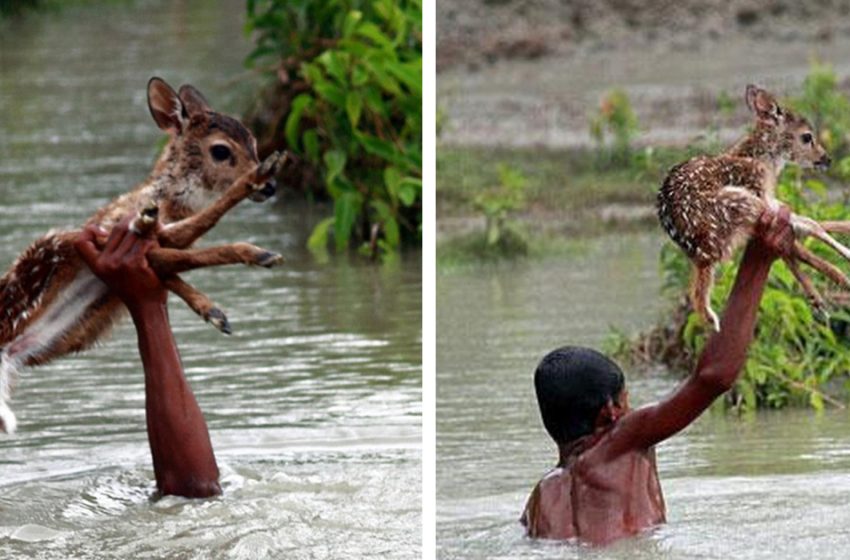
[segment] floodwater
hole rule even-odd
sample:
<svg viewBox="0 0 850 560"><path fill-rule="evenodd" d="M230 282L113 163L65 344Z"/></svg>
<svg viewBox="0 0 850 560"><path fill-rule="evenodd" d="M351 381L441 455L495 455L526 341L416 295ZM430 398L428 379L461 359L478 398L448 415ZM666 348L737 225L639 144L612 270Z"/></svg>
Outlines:
<svg viewBox="0 0 850 560"><path fill-rule="evenodd" d="M500 558L657 559L846 558L850 545L850 423L847 411L828 411L820 416L808 410L783 410L743 417L708 412L684 432L658 446L658 468L667 505L668 523L644 536L628 539L601 551L564 543L526 540L518 520L533 484L556 463L557 453L541 423L534 398L532 379L537 362L549 351L566 343L600 347L613 326L631 332L647 327L662 311L657 263L660 235L627 234L583 241L573 256L482 268L452 270L438 275L437 290L437 530L439 558ZM625 372L633 407L659 399L673 388L677 381L662 373L646 375Z"/></svg>
<svg viewBox="0 0 850 560"><path fill-rule="evenodd" d="M202 243L244 240L284 253L288 264L272 271L234 267L192 272L187 278L224 307L234 328L234 336L224 337L172 297L171 316L186 373L207 419L222 475L223 497L209 500L153 499L155 488L145 430L143 378L132 326L126 322L97 349L22 373L12 405L20 421L17 435L0 438L0 558L234 558L419 557L421 549L421 254L407 254L396 265L374 266L343 258L319 265L303 248L311 227L328 210L246 202L230 213ZM242 32L244 2L137 1L65 8L0 26L0 266L6 267L27 244L51 228L77 226L98 207L146 177L160 136L145 105L145 84L155 74L173 83L193 82L216 107L238 113L253 79L241 65L250 45Z"/></svg>

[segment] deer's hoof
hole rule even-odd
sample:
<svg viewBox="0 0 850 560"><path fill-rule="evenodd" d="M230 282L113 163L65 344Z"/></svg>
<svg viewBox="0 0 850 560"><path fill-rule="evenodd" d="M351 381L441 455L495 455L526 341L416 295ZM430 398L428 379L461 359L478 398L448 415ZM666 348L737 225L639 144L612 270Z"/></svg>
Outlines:
<svg viewBox="0 0 850 560"><path fill-rule="evenodd" d="M283 264L284 260L281 254L266 251L260 254L257 260L256 265L267 268L271 268Z"/></svg>
<svg viewBox="0 0 850 560"><path fill-rule="evenodd" d="M219 308L212 308L208 313L205 319L221 332L227 335L231 335L232 331L230 323L224 313Z"/></svg>
<svg viewBox="0 0 850 560"><path fill-rule="evenodd" d="M279 170L285 156L280 151L275 151L264 160L259 166L257 170L257 177L264 179L272 176ZM257 181L261 183L265 181Z"/></svg>

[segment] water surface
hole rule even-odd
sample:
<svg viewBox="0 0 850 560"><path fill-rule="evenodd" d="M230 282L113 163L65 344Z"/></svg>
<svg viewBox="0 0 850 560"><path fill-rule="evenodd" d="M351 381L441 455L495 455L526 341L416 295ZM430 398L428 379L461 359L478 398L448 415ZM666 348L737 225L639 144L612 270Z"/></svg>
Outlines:
<svg viewBox="0 0 850 560"><path fill-rule="evenodd" d="M437 275L437 515L438 555L442 558L637 558L641 559L772 558L846 558L850 545L850 421L846 410L818 415L806 410L786 410L741 418L710 413L658 448L658 468L667 505L668 523L647 536L626 540L602 551L566 544L525 539L518 520L532 486L557 462L556 450L542 426L534 398L532 379L537 362L550 350L569 343L600 347L612 326L632 332L650 325L663 308L656 264L661 235L630 234L584 241L572 256L486 268L454 270ZM677 383L663 372L643 375L625 372L633 407L659 399Z"/></svg>
<svg viewBox="0 0 850 560"><path fill-rule="evenodd" d="M210 500L153 499L154 484L145 431L143 379L132 327L125 323L99 348L23 373L12 404L21 425L15 437L0 437L0 557L5 558L231 558L418 557L420 553L421 442L421 256L412 252L394 266L378 267L343 258L321 266L303 248L312 226L327 209L246 202L228 215L203 243L246 240L283 253L288 264L273 271L232 267L193 272L187 278L219 303L231 320L235 335L225 338L172 297L171 316L186 373L207 419L222 475L224 497ZM67 8L0 25L0 264L4 269L27 244L51 228L76 226L100 206L146 177L160 137L145 104L145 84L155 74L177 86L188 81L198 87L216 108L237 113L256 81L241 65L251 46L242 33L244 1L139 1Z"/></svg>

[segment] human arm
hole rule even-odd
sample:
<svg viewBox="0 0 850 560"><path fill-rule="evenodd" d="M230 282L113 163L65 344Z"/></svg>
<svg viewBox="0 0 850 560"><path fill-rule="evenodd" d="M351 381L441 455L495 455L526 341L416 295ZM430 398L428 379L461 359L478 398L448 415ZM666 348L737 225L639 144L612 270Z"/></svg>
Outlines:
<svg viewBox="0 0 850 560"><path fill-rule="evenodd" d="M192 497L206 497L220 494L219 474L205 420L185 376L170 326L166 306L167 292L147 262L146 253L158 244L155 239L141 238L129 230L129 219L114 227L102 251L97 249L94 241L103 234L93 227L85 229L75 245L79 254L93 272L124 302L132 317L137 330L139 349L145 373L146 413L148 434L157 486L160 493Z"/></svg>
<svg viewBox="0 0 850 560"><path fill-rule="evenodd" d="M755 232L745 251L733 288L722 317L719 331L710 336L699 358L694 372L677 387L672 394L657 403L640 408L623 416L612 431L609 448L609 453L618 454L631 449L647 448L673 435L691 423L721 395L734 385L745 363L748 349L753 337L758 309L771 266L777 258L791 254L794 240L794 234L789 222L790 211L784 206L778 212L766 211L760 219Z"/></svg>

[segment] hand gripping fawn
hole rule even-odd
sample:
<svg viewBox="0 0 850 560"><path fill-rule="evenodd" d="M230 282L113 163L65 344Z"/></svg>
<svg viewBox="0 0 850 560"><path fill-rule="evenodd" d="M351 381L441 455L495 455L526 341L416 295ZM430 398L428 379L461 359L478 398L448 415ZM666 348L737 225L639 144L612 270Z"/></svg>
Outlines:
<svg viewBox="0 0 850 560"><path fill-rule="evenodd" d="M148 260L168 289L180 297L197 313L224 333L231 333L227 318L206 296L179 278L178 273L201 267L240 263L268 267L282 263L281 256L244 242L203 249L186 249L216 224L225 213L246 197L259 203L275 193L273 178L284 160L277 152L260 164L256 152L256 140L238 120L213 111L196 88L184 84L178 93L157 77L148 83L148 105L156 124L170 135L168 142L147 180L97 211L85 224L97 224L107 231L127 216L138 213L132 226L140 232L157 235L161 248L150 251ZM11 434L16 429L16 419L8 405L12 379L21 367L44 364L57 357L87 349L97 342L123 314L123 305L87 268L73 249L80 230L51 232L24 251L0 280L0 429Z"/></svg>
<svg viewBox="0 0 850 560"><path fill-rule="evenodd" d="M786 162L793 162L803 167L827 168L830 160L808 121L779 105L770 93L751 85L746 88L746 103L757 119L753 131L720 156L697 156L672 168L665 179L657 197L658 216L664 229L685 252L693 264L690 295L693 308L715 330L719 330L719 319L710 306L710 295L716 264L729 258L735 249L752 234L754 225L765 208L780 205L775 196L776 182ZM818 314L826 316L823 299L799 265L800 260L821 271L834 282L845 288L850 287L850 280L835 266L814 254L798 241L794 245L794 256L783 259ZM830 236L828 232L850 232L850 222L817 222L804 216L792 215L791 223L798 238L811 235L826 243L846 259L850 260L850 250Z"/></svg>

